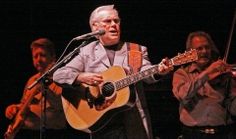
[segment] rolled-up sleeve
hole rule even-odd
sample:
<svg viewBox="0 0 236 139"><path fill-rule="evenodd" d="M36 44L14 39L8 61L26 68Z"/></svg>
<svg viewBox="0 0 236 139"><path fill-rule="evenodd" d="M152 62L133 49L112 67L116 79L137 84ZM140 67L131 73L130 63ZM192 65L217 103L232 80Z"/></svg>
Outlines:
<svg viewBox="0 0 236 139"><path fill-rule="evenodd" d="M184 102L189 100L196 95L197 91L208 81L208 76L203 72L199 74L197 73L186 74L188 73L183 69L181 68L174 73L173 77L172 86L173 86L172 90L177 99L178 99Z"/></svg>

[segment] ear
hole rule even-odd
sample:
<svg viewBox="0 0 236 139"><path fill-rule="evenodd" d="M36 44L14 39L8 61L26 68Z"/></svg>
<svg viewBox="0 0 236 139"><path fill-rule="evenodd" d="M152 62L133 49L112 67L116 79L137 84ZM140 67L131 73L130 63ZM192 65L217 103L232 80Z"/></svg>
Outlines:
<svg viewBox="0 0 236 139"><path fill-rule="evenodd" d="M93 23L92 27L92 31L98 30L99 26L97 22L96 22L94 23Z"/></svg>

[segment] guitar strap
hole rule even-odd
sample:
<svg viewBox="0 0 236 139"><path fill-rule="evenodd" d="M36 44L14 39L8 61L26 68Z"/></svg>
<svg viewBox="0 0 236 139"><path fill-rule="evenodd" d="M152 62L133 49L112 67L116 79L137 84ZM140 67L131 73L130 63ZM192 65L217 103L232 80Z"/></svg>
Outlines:
<svg viewBox="0 0 236 139"><path fill-rule="evenodd" d="M142 55L141 48L138 44L134 43L129 43L128 46L129 51L128 54L128 63L133 73L139 72L142 64ZM143 107L141 103L141 101L143 101L144 100L139 100L143 97L142 94L138 94L136 89L136 92L135 90L138 99L136 101L136 105L138 109L138 111L140 115L142 118L142 123L144 127L146 133L148 137L149 138L150 138L150 134L151 132L148 126L147 117L145 115ZM140 99L139 95L141 95L142 96Z"/></svg>
<svg viewBox="0 0 236 139"><path fill-rule="evenodd" d="M133 73L135 73L139 71L141 67L142 63L142 57L141 48L138 44L134 43L129 43L128 46L128 51L129 49L128 56L128 63L130 67L131 68Z"/></svg>

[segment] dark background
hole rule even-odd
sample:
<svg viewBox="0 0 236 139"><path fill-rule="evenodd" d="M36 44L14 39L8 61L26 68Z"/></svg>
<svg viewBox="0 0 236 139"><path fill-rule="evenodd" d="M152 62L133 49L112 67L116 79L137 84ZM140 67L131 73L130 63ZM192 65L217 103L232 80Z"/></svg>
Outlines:
<svg viewBox="0 0 236 139"><path fill-rule="evenodd" d="M30 76L36 72L32 66L31 53L29 48L31 41L39 37L49 37L56 45L57 53L58 57L63 51L70 40L76 36L91 32L87 21L92 10L99 6L114 3L120 14L123 40L134 42L147 46L149 50L149 55L152 62L157 64L163 57L174 57L179 52L184 52L185 48L185 43L188 33L198 30L204 30L210 34L218 47L223 57L228 43L236 5L234 0L230 1L224 0L202 0L197 1L181 0L159 0L151 1L145 0L141 1L129 0L110 1L106 0L60 0L8 0L0 2L0 13L1 17L0 21L1 25L0 29L1 39L0 45L1 51L1 66L0 70L1 74L0 82L1 86L0 103L0 134L1 138L9 122L4 116L4 111L7 105L14 103L18 103L21 97L23 88L26 81ZM175 138L178 134L179 130L178 111L178 103L171 91L171 74L161 82L150 86L146 86L146 93L152 118L154 134L163 138ZM236 34L233 33L227 62L231 63L235 62Z"/></svg>

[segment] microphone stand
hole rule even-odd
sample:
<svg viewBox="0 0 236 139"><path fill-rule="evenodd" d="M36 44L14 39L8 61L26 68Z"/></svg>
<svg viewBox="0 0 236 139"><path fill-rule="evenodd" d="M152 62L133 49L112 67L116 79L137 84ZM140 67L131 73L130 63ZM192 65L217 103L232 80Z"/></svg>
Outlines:
<svg viewBox="0 0 236 139"><path fill-rule="evenodd" d="M48 87L50 84L51 83L48 77L46 75L44 79L43 77L41 81L40 80L41 85L42 95L44 99L42 104L41 102L41 118L39 118L43 120L40 120L40 139L46 139L47 135L46 134L46 121L47 123L46 119L47 121L46 116L46 107L47 93L49 92L47 92L49 88Z"/></svg>
<svg viewBox="0 0 236 139"><path fill-rule="evenodd" d="M63 64L67 63L75 54L80 52L80 48L83 47L89 43L91 41L86 40L84 41L83 41L81 45L80 45L71 52L64 57L61 61L59 61L52 67L47 71L31 84L26 88L29 89L29 90L33 88L36 84L41 83L42 87L42 94L44 97L44 102L42 106L41 105L41 110L44 110L41 113L41 117L42 121L40 123L42 124L40 128L40 137L41 139L45 139L46 137L45 133L46 129L46 96L47 98L46 94L48 90L48 86L50 85L50 81L48 77L50 75L54 72Z"/></svg>

